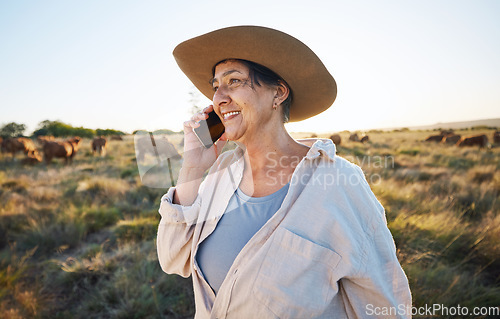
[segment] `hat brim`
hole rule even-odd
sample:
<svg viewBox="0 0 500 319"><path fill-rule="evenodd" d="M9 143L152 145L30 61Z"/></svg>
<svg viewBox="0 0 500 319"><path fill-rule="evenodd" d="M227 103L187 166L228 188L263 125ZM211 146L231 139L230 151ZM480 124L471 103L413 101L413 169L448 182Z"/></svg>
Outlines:
<svg viewBox="0 0 500 319"><path fill-rule="evenodd" d="M251 61L262 65L272 70L285 80L293 91L293 98L289 117L291 122L300 121L318 114L329 108L335 100L337 93L337 87L334 79L321 61L313 51L299 40L283 32L261 26L235 26L214 31L188 40L181 43L174 49L173 54L180 68L198 89L211 101L213 97L213 89L210 82L214 65L221 61L229 59L241 59Z"/></svg>

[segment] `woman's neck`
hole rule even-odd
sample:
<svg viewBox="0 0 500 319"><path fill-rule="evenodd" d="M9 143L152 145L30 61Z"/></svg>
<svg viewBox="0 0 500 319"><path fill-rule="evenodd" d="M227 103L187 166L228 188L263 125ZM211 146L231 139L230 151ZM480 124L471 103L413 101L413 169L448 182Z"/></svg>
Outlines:
<svg viewBox="0 0 500 319"><path fill-rule="evenodd" d="M240 188L244 193L254 197L259 197L268 195L278 190L290 181L295 168L307 153L309 147L295 141L286 131L283 126L282 130L277 130L272 134L267 134L262 138L252 140L252 143L239 144L244 148L245 167L242 180L240 184Z"/></svg>
<svg viewBox="0 0 500 319"><path fill-rule="evenodd" d="M242 144L245 150L245 167L251 168L252 171L258 171L272 169L279 170L285 166L289 166L296 162L295 166L306 155L309 148L306 146L295 141L288 133L283 126L263 135L259 138L255 138Z"/></svg>

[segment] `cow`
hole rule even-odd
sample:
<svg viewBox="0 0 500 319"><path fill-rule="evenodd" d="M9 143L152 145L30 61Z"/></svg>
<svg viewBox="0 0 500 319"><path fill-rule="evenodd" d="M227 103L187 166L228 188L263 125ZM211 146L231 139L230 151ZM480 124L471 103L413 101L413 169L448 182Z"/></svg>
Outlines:
<svg viewBox="0 0 500 319"><path fill-rule="evenodd" d="M442 141L442 143L450 144L455 145L461 139L461 135L455 134L451 134L446 136L445 136Z"/></svg>
<svg viewBox="0 0 500 319"><path fill-rule="evenodd" d="M44 158L45 161L48 165L54 157L59 158L64 158L66 163L71 162L74 156L79 148L79 144L82 140L78 137L74 137L64 142L51 141L47 141L43 146Z"/></svg>
<svg viewBox="0 0 500 319"><path fill-rule="evenodd" d="M351 134L349 138L350 142L351 141L359 142L360 141L359 137L357 133L353 133L355 134Z"/></svg>
<svg viewBox="0 0 500 319"><path fill-rule="evenodd" d="M97 151L98 154L99 153L100 156L104 156L106 152L107 141L104 137L100 136L93 139L92 144L92 150L95 157Z"/></svg>
<svg viewBox="0 0 500 319"><path fill-rule="evenodd" d="M451 129L447 129L449 130L440 130L440 135L444 136L453 135L455 134L453 130Z"/></svg>
<svg viewBox="0 0 500 319"><path fill-rule="evenodd" d="M489 146L488 145L488 140L487 135L484 134L475 136L470 137L462 138L457 143L457 145L461 147L466 146L479 146L480 148Z"/></svg>
<svg viewBox="0 0 500 319"><path fill-rule="evenodd" d="M493 135L493 142L496 144L500 144L500 131L495 131Z"/></svg>
<svg viewBox="0 0 500 319"><path fill-rule="evenodd" d="M119 135L112 135L111 137L111 141L112 140L122 141L124 139Z"/></svg>
<svg viewBox="0 0 500 319"><path fill-rule="evenodd" d="M72 146L74 154L75 153L79 150L81 139L80 137L74 137L67 140Z"/></svg>
<svg viewBox="0 0 500 319"><path fill-rule="evenodd" d="M4 152L11 153L13 158L15 157L16 153L21 152L27 155L33 155L36 150L35 145L31 139L23 137L18 137L16 138L7 138L2 141L1 149L3 153Z"/></svg>
<svg viewBox="0 0 500 319"><path fill-rule="evenodd" d="M361 143L364 143L369 141L369 137L368 135L364 135L360 140Z"/></svg>
<svg viewBox="0 0 500 319"><path fill-rule="evenodd" d="M449 129L450 130L441 130L439 135L433 135L426 138L425 142L439 142L437 143L444 142L442 143L446 142L446 138L450 136L454 136L456 135L453 130ZM451 143L451 141L456 139L456 137L454 137L450 139L449 143ZM457 142L455 140L455 142L453 144Z"/></svg>
<svg viewBox="0 0 500 319"><path fill-rule="evenodd" d="M24 165L34 165L42 162L42 158L38 151L36 149L35 152L33 154L29 155L28 155L23 159L21 160L21 164Z"/></svg>
<svg viewBox="0 0 500 319"><path fill-rule="evenodd" d="M425 142L442 142L445 137L446 136L439 134L441 135L434 135L430 136L425 139Z"/></svg>
<svg viewBox="0 0 500 319"><path fill-rule="evenodd" d="M54 136L46 136L40 135L42 136L38 136L36 140L37 140L38 143L42 146L44 145L46 141L53 141L55 140Z"/></svg>
<svg viewBox="0 0 500 319"><path fill-rule="evenodd" d="M336 146L340 145L341 143L341 136L338 134L334 134L330 136L330 138Z"/></svg>

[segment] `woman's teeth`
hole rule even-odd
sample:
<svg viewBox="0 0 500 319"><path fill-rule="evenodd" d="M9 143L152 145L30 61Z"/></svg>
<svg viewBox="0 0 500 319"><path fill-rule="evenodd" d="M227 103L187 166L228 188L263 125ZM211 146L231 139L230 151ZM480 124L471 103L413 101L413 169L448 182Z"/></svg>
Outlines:
<svg viewBox="0 0 500 319"><path fill-rule="evenodd" d="M229 112L224 114L224 118L225 120L229 118L230 116L235 115L241 113L238 111L234 111L236 112Z"/></svg>

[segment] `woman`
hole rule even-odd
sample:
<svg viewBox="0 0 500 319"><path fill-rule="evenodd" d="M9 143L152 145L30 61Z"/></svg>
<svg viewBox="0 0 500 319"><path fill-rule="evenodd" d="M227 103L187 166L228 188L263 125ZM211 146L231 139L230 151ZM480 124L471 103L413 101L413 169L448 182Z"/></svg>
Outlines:
<svg viewBox="0 0 500 319"><path fill-rule="evenodd" d="M157 240L159 261L164 272L193 277L197 318L325 318L406 317L405 308L412 305L407 279L398 262L392 237L387 227L383 208L372 193L360 168L335 155L335 146L330 140L296 141L287 133L283 122L301 120L322 112L332 104L336 96L335 81L316 55L300 41L279 31L256 26L241 26L218 30L184 42L176 47L174 55L180 67L201 92L213 99L213 104L184 123L185 145L184 160L177 184L162 197L160 209L161 218ZM203 148L192 131L212 110L220 117L225 127L225 132L217 143L209 149ZM221 150L228 139L237 143L237 149L220 154ZM203 176L209 168L209 172L203 181Z"/></svg>

